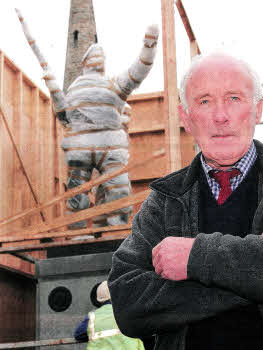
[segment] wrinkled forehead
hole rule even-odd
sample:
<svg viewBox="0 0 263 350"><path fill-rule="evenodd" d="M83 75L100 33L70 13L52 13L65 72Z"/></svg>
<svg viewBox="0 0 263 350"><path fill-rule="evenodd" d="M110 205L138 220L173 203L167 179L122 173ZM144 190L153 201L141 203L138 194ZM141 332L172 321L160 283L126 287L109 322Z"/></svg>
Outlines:
<svg viewBox="0 0 263 350"><path fill-rule="evenodd" d="M205 90L214 89L244 90L249 94L254 94L254 83L251 75L248 69L245 64L231 57L221 56L216 57L208 57L204 59L194 67L192 71L187 80L186 86L186 90L187 96L190 92L191 96L195 90L199 90L201 89Z"/></svg>

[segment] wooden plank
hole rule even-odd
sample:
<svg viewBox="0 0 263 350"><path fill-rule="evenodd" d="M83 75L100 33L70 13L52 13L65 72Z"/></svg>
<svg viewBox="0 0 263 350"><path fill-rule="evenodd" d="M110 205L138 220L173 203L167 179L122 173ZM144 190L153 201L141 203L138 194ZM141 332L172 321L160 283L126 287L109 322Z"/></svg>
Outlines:
<svg viewBox="0 0 263 350"><path fill-rule="evenodd" d="M55 171L57 171L55 174L55 196L63 195L66 191L67 187L67 167L65 161L65 154L61 146L64 136L64 131L65 129L59 121L58 118L55 118L55 135L54 133L55 141L55 145L54 143L55 151L54 159L55 163ZM65 214L66 208L66 201L61 201L54 206L55 216L56 217L60 216ZM61 231L63 228L60 228ZM65 231L66 227L64 227Z"/></svg>
<svg viewBox="0 0 263 350"><path fill-rule="evenodd" d="M142 133L133 134L130 140L130 155L131 159L138 159L143 161L148 155L161 148L165 146L165 134L163 129L161 131ZM167 157L163 157L160 159L156 159L147 163L142 161L142 165L136 168L130 170L129 175L131 181L146 179L152 179L160 177L166 175Z"/></svg>
<svg viewBox="0 0 263 350"><path fill-rule="evenodd" d="M150 126L142 128L137 128L129 129L128 134L129 132L129 135L133 134L144 133L150 132L161 131L165 130L165 126L164 124L160 124L158 125Z"/></svg>
<svg viewBox="0 0 263 350"><path fill-rule="evenodd" d="M56 339L44 340L34 341L22 342L4 343L0 344L0 348L1 350L6 349L11 349L26 348L44 346L50 346L54 345L58 346L59 345L74 344L79 343L73 338L65 338L61 339Z"/></svg>
<svg viewBox="0 0 263 350"><path fill-rule="evenodd" d="M180 15L185 28L187 34L190 42L196 41L197 51L199 55L200 53L199 47L196 40L196 39L186 12L182 2L181 0L176 0L176 4L178 11Z"/></svg>
<svg viewBox="0 0 263 350"><path fill-rule="evenodd" d="M65 191L63 188L62 183L63 185L63 179L61 171L61 164L59 148L60 148L60 133L59 126L57 118L54 118L54 162L55 192L55 196L57 196L64 193ZM61 205L59 204L54 207L54 217L56 217L60 216L64 212ZM65 163L64 165L63 169L64 167L65 169Z"/></svg>
<svg viewBox="0 0 263 350"><path fill-rule="evenodd" d="M35 263L37 259L34 258L30 255L19 252L10 252L11 255L12 253L12 255L17 257L23 260L34 264Z"/></svg>
<svg viewBox="0 0 263 350"><path fill-rule="evenodd" d="M147 164L147 163L164 156L165 152L162 148L161 150L151 153L150 156L145 155L145 157L130 163L122 168L115 170L108 174L103 175L82 185L69 190L63 194L54 198L47 202L37 207L28 210L13 217L5 219L0 223L0 227L6 225L6 224L22 218L27 215L31 215L35 213L44 208L48 207L73 196L86 191L90 190L92 187L97 186L107 181L112 178L129 171L134 168L143 165Z"/></svg>
<svg viewBox="0 0 263 350"><path fill-rule="evenodd" d="M93 235L99 233L130 230L131 228L131 224L126 224L124 225L107 226L96 228L89 228L77 230L68 230L59 232L59 231L54 232L54 231L48 233L28 234L21 234L20 232L17 234L11 234L13 235L8 234L0 237L0 243L10 242L14 243L15 242L24 242L30 240L38 240L44 238L71 238L75 236L89 235Z"/></svg>
<svg viewBox="0 0 263 350"><path fill-rule="evenodd" d="M45 194L45 180L46 182L45 173L45 156L44 151L45 153L45 148L44 146L46 141L45 140L44 130L45 128L45 122L44 118L43 107L44 101L41 101L40 104L39 108L40 108L39 122L38 126L39 130L39 160L38 158L39 170L38 176L39 178L39 183L38 181L39 186L40 202L41 203L45 202L46 197Z"/></svg>
<svg viewBox="0 0 263 350"><path fill-rule="evenodd" d="M21 144L19 148L32 183L32 185L36 193L38 201L40 200L40 196L38 184L39 166L38 167L39 146L38 142L39 128L39 89L34 86L23 76L22 83L22 97L21 104L23 113L22 114L20 132ZM27 210L32 207L35 203L29 190L24 182L23 186L25 187L22 191L20 186L19 192L22 192L23 202L23 210ZM24 226L32 226L42 222L42 218L39 212L35 215L30 215L24 218L23 217ZM38 258L45 258L45 252L34 252L33 255ZM19 258L25 261L31 262L29 257L23 256L20 254ZM23 174L22 173L23 181L25 182ZM13 226L11 230L15 230ZM16 214L20 212L21 211L17 211Z"/></svg>
<svg viewBox="0 0 263 350"><path fill-rule="evenodd" d="M9 253L10 254L25 252L25 251L30 252L44 250L51 248L57 247L72 246L76 245L93 243L109 241L117 240L121 240L127 238L130 233L130 230L126 230L122 231L108 232L103 233L100 237L96 237L89 236L88 238L75 240L65 241L60 241L48 243L33 244L22 246L21 245L13 247L0 248L0 255ZM24 255L20 255L21 259Z"/></svg>
<svg viewBox="0 0 263 350"><path fill-rule="evenodd" d="M194 137L183 129L181 129L181 140L182 160L182 167L184 167L189 166L196 154L196 149Z"/></svg>
<svg viewBox="0 0 263 350"><path fill-rule="evenodd" d="M0 53L0 103L3 104L3 98L4 82L4 54L1 50Z"/></svg>
<svg viewBox="0 0 263 350"><path fill-rule="evenodd" d="M22 72L17 72L16 77L16 87L14 93L14 110L15 120L14 135L16 142L16 146L20 148L21 139L20 141L20 128L22 124L22 98L23 94L22 87ZM16 157L15 150L13 150L14 156L14 165L13 172L15 176L13 180L13 185L14 191L12 200L14 206L13 215L20 212L23 210L22 205L22 196L21 189L24 184L24 178L18 158ZM23 223L22 221L17 223L16 228L21 227Z"/></svg>
<svg viewBox="0 0 263 350"><path fill-rule="evenodd" d="M13 133L12 133L7 120L6 113L4 112L3 105L0 105L0 112L2 116L3 121L15 151L20 163L27 182L33 197L36 204L40 203L39 202L37 198L36 192L33 187L29 177L28 173L25 168L24 163L21 156L17 146L14 138ZM41 217L42 216L43 221L46 221L42 213Z"/></svg>
<svg viewBox="0 0 263 350"><path fill-rule="evenodd" d="M134 205L143 202L147 198L151 191L152 190L147 190L117 200L94 207L62 217L55 219L52 223L48 224L43 223L36 226L28 230L20 231L20 235L27 234L35 234L52 230L56 229L69 224L83 220L87 220L95 217L101 215L110 213L119 209ZM19 232L10 232L10 234L19 234Z"/></svg>
<svg viewBox="0 0 263 350"><path fill-rule="evenodd" d="M40 119L41 131L42 135L40 144L41 160L42 164L41 165L41 185L40 189L42 198L41 199L42 203L47 201L51 199L55 196L54 171L54 138L53 131L54 121L54 117L52 113L50 101L44 101L40 98ZM50 207L44 211L46 219L49 223L53 218L53 211Z"/></svg>
<svg viewBox="0 0 263 350"><path fill-rule="evenodd" d="M4 128L3 120L0 117L0 138L2 146L0 150L0 165L2 170L5 169L5 172L1 174L0 179L0 199L1 197L0 206L0 218L1 218L12 215L7 205L6 206L7 194L8 184L6 184L6 174L8 170L6 155L6 154L5 150L7 146L6 141L7 143L7 137L6 132ZM0 102L2 103L4 99L4 82L5 78L4 59L4 54L5 53L1 52L0 59Z"/></svg>
<svg viewBox="0 0 263 350"><path fill-rule="evenodd" d="M23 99L22 78L22 71L17 71L13 77L12 92L11 92L13 100L12 125L9 126L12 127L13 136L15 139L17 147L21 148L20 147L20 132L21 128L22 124L22 103ZM15 214L23 209L22 207L21 194L21 184L24 179L23 174L20 170L19 160L17 159L15 151L13 149L13 170L12 187L13 189L12 194L10 193L11 202L10 207L13 214ZM19 256L15 254L11 254L17 257L22 258L26 261L30 261L32 263L31 259L24 255L26 254L19 253ZM17 229L21 226L21 222L17 222L15 227L12 227ZM14 258L8 257L7 262L10 263Z"/></svg>
<svg viewBox="0 0 263 350"><path fill-rule="evenodd" d="M166 126L165 141L167 149L167 155L168 159L167 166L167 173L175 171L181 168L180 132L180 125L178 113L178 97L177 80L176 57L175 32L174 11L174 0L161 0L162 8L162 22L163 44L163 53L164 75L164 86L165 90L164 97L164 117Z"/></svg>
<svg viewBox="0 0 263 350"><path fill-rule="evenodd" d="M31 144L33 148L32 155L32 167L31 171L32 177L31 179L34 187L37 193L39 200L40 200L39 177L39 170L38 166L39 158L39 147L40 149L39 142L40 135L39 126L40 113L39 98L40 100L39 94L39 90L38 88L34 88L32 92L32 119L31 123L32 127L31 138ZM32 215L32 224L36 224L42 221L41 217L39 212L34 215Z"/></svg>
<svg viewBox="0 0 263 350"><path fill-rule="evenodd" d="M191 58L201 53L200 49L195 36L185 9L181 0L177 0L176 3L177 8L180 15L190 42L190 50Z"/></svg>
<svg viewBox="0 0 263 350"><path fill-rule="evenodd" d="M127 101L128 103L136 101L143 101L157 99L165 97L163 91L158 91L156 92L145 93L139 94L133 94L128 97Z"/></svg>
<svg viewBox="0 0 263 350"><path fill-rule="evenodd" d="M200 50L199 48L196 40L192 41L190 43L190 51L191 59L197 55L200 54Z"/></svg>
<svg viewBox="0 0 263 350"><path fill-rule="evenodd" d="M151 99L144 99L146 100L140 99L128 101L131 107L131 116L129 124L129 131L139 129L149 129L157 127L164 124L163 116L164 112L163 107L164 109L164 99L163 95L160 95L155 98Z"/></svg>

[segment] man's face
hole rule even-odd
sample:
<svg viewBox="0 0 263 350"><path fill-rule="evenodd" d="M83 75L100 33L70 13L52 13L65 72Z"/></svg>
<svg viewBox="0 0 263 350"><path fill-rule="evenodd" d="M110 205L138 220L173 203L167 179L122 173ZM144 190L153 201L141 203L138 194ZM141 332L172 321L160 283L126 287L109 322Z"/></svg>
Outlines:
<svg viewBox="0 0 263 350"><path fill-rule="evenodd" d="M193 135L209 164L214 167L220 168L220 164L225 166L233 164L241 158L248 150L253 138L255 126L260 121L262 108L262 100L256 106L253 101L254 93L254 88L252 79L244 66L233 59L225 56L215 56L206 59L195 68L187 83L186 90L186 96L188 103L188 114L181 105L178 112L183 121L186 131Z"/></svg>

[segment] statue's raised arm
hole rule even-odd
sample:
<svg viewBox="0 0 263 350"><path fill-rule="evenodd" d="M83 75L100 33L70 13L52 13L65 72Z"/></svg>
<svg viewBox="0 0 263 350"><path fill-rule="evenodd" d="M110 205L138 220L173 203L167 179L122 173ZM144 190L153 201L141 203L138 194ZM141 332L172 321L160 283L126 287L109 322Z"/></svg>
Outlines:
<svg viewBox="0 0 263 350"><path fill-rule="evenodd" d="M67 107L66 99L63 91L59 87L55 76L52 72L52 70L43 54L42 53L36 41L32 35L27 24L22 15L20 9L15 9L22 27L25 36L29 44L39 63L43 70L43 78L48 89L49 89L54 105L55 111L61 123L64 124L68 123L66 116L65 110Z"/></svg>
<svg viewBox="0 0 263 350"><path fill-rule="evenodd" d="M115 82L121 91L127 98L133 90L137 88L146 77L150 71L152 67L155 58L156 52L156 48L159 34L159 30L157 25L151 25L147 27L144 39L144 44L141 50L139 55L130 67L125 71L116 77L115 78Z"/></svg>

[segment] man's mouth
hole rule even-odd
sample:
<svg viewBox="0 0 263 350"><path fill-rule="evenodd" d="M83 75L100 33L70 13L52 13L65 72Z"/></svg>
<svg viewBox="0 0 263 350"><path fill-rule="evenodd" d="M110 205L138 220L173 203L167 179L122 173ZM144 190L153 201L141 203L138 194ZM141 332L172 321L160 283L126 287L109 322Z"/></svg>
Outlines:
<svg viewBox="0 0 263 350"><path fill-rule="evenodd" d="M217 135L213 135L212 138L223 138L221 139L231 137L235 136L232 134L225 134L221 135L219 134Z"/></svg>

